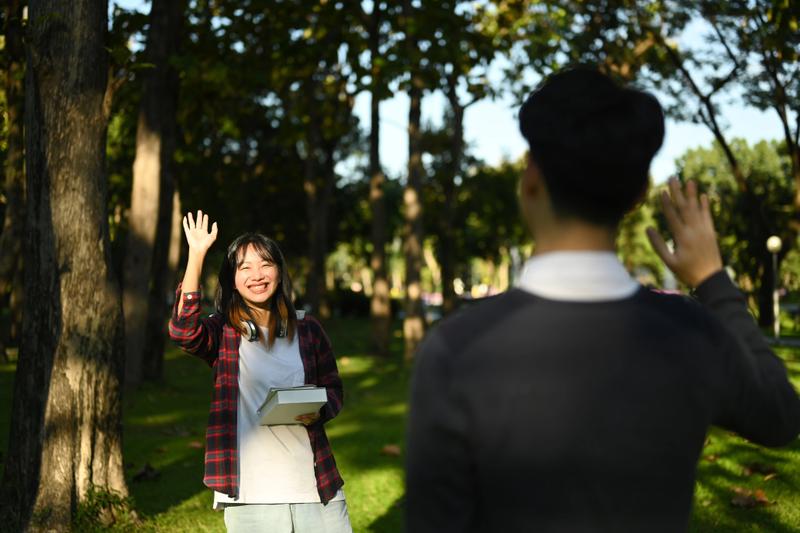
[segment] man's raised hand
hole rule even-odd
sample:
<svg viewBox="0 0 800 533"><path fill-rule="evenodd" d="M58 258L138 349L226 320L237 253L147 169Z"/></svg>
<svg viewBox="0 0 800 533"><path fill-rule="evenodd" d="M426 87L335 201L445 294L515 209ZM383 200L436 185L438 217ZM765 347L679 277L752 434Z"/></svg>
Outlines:
<svg viewBox="0 0 800 533"><path fill-rule="evenodd" d="M647 234L651 244L656 252L680 281L692 288L696 287L713 274L722 269L723 265L711 214L707 194L698 195L697 186L691 179L684 188L677 179L673 178L668 181L669 193L665 191L661 194L662 207L674 245L674 251L670 250L661 235L653 228L647 228Z"/></svg>

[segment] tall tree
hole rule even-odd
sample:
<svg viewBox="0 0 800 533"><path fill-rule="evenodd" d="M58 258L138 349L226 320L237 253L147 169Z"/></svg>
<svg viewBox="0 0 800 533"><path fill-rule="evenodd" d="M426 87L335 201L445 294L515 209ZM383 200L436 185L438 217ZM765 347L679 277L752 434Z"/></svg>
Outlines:
<svg viewBox="0 0 800 533"><path fill-rule="evenodd" d="M442 187L444 203L440 212L441 218L437 241L441 266L443 310L446 315L456 308L456 296L454 290L456 251L456 200L457 190L464 178L464 115L468 108L492 92L488 82L487 71L495 53L489 26L482 24L486 17L483 6L471 3L450 0L436 3L431 17L439 31L434 32L434 45L432 49L436 55L433 65L439 75L438 85L442 88L449 106L448 119L450 141L446 151L449 157L449 170L443 177Z"/></svg>
<svg viewBox="0 0 800 533"><path fill-rule="evenodd" d="M405 0L403 4L403 16L402 27L405 34L405 50L409 64L408 96L410 101L408 119L408 150L407 181L403 196L404 219L403 236L403 248L405 260L405 284L406 292L404 309L405 313L403 326L404 342L404 360L411 360L424 335L425 325L422 298L421 272L423 261L423 237L422 181L424 172L422 158L421 104L425 82L422 71L419 43L419 19L417 9L410 0Z"/></svg>
<svg viewBox="0 0 800 533"><path fill-rule="evenodd" d="M6 202L2 231L0 235L0 307L8 305L9 313L7 324L0 321L0 361L6 358L6 344L10 341L16 341L21 323L22 289L22 251L24 227L25 178L24 171L23 104L24 100L23 83L24 72L23 27L23 2L19 0L10 0L6 5L3 15L5 24L4 75L4 87L6 103L7 127L7 148L4 168L5 174L4 190Z"/></svg>
<svg viewBox="0 0 800 533"><path fill-rule="evenodd" d="M383 52L390 17L389 8L384 2L374 1L368 14L359 3L361 23L365 30L365 37L370 56L368 71L370 100L369 169L369 198L371 221L370 241L372 246L369 262L373 277L370 306L371 330L373 349L379 354L385 356L389 353L391 318L391 311L386 253L387 231L387 220L385 190L386 178L380 159L380 102L386 96L388 80L391 76L387 74L387 59Z"/></svg>
<svg viewBox="0 0 800 533"><path fill-rule="evenodd" d="M91 488L126 493L121 453L121 381L123 377L122 312L120 291L111 266L106 206L105 149L107 116L104 104L108 74L108 59L105 46L108 7L106 1L80 0L30 0L29 5L25 115L27 188L25 263L25 302L23 332L13 398L10 443L2 487L3 510L10 511L3 524L12 530L67 531L77 505L87 497Z"/></svg>
<svg viewBox="0 0 800 533"><path fill-rule="evenodd" d="M170 243L174 185L174 167L173 158L176 141L176 111L179 81L177 71L171 62L178 50L186 0L152 0L145 58L150 67L143 71L144 79L136 138L136 154L133 167L133 181L127 244L123 272L123 305L125 313L126 360L126 383L136 386L143 378L158 379L161 375L165 316L167 257Z"/></svg>

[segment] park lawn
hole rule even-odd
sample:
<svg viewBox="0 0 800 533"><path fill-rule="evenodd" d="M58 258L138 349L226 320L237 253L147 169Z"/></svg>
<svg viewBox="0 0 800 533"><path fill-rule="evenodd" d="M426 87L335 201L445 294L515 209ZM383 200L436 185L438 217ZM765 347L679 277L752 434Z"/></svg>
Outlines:
<svg viewBox="0 0 800 533"><path fill-rule="evenodd" d="M132 531L225 531L221 514L211 510L212 493L202 485L204 432L211 391L211 370L201 362L172 348L167 352L164 383L146 385L125 398L124 452L126 472L132 498L143 523L123 528ZM344 411L326 427L343 477L354 531L394 532L402 530L402 456L381 453L385 445L398 445L403 452L404 421L407 410L408 371L400 362L401 338L396 330L391 359L381 360L367 354L368 321L341 319L325 323L335 348L346 391ZM793 487L800 486L800 441L777 451L754 446L727 432L713 429L700 462L690 531L700 533L716 531L795 531L800 519L800 495ZM0 451L6 451L13 365L0 366ZM763 490L768 504L746 509L732 506L736 488L753 491ZM800 351L781 350L796 386L800 389ZM143 474L145 465L153 469L150 476ZM746 473L746 467L760 472ZM135 482L137 473L143 478Z"/></svg>

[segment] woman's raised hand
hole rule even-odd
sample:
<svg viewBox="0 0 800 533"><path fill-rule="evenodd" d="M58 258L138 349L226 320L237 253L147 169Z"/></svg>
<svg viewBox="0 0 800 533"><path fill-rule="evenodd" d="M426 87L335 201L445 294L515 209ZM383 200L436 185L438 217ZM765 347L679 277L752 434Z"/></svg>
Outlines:
<svg viewBox="0 0 800 533"><path fill-rule="evenodd" d="M663 192L661 196L663 211L674 242L674 251L670 250L662 238L654 228L648 228L647 233L653 248L678 279L690 287L695 288L707 278L722 269L723 265L707 197L704 193L698 196L696 183L690 180L683 189L678 180L673 178L669 182L669 194Z"/></svg>
<svg viewBox="0 0 800 533"><path fill-rule="evenodd" d="M190 252L198 253L204 255L216 239L218 230L216 221L213 223L210 231L208 230L209 216L198 209L195 219L190 211L183 219L183 226Z"/></svg>

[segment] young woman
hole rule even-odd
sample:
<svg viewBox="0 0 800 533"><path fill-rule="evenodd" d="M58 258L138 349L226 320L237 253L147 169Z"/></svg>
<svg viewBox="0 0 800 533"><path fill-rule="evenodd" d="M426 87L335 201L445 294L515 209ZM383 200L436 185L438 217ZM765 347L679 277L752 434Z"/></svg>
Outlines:
<svg viewBox="0 0 800 533"><path fill-rule="evenodd" d="M208 215L198 211L195 219L190 212L182 221L190 251L184 279L177 290L176 302L169 328L171 338L185 351L206 361L214 370L214 387L207 431L204 483L214 491L214 509L224 509L227 531L315 532L351 532L349 519L340 477L323 425L340 411L344 394L329 340L318 321L295 311L291 298L291 282L283 255L275 242L258 233L245 233L231 243L220 271L215 313L201 317L200 290L201 272L206 253L217 237L217 223L209 227ZM297 416L298 425L261 426L257 412L271 387L288 387L310 384L327 388L328 402L317 412Z"/></svg>

